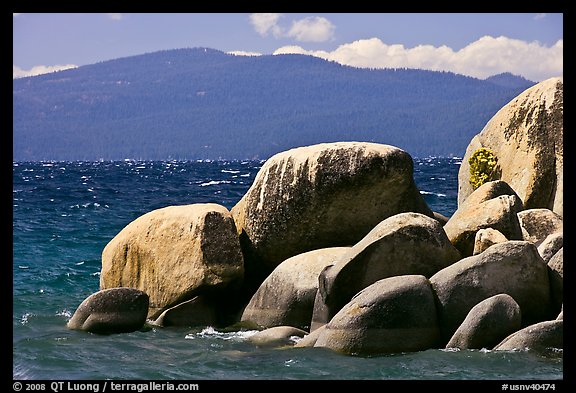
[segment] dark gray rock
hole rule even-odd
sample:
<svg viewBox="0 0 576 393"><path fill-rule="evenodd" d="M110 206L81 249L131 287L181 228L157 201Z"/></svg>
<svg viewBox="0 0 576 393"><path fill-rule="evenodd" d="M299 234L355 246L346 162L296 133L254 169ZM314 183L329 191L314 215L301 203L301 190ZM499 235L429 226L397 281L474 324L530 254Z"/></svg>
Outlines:
<svg viewBox="0 0 576 393"><path fill-rule="evenodd" d="M218 324L218 317L214 305L202 296L196 296L194 298L181 303L162 312L158 318L151 323L154 325L166 327L171 326L189 327L206 326L213 326Z"/></svg>
<svg viewBox="0 0 576 393"><path fill-rule="evenodd" d="M314 346L328 348L338 352L354 355L366 355L383 354L418 351L436 347L440 339L434 296L428 279L421 275L403 275L380 280L362 290L332 318L321 331Z"/></svg>
<svg viewBox="0 0 576 393"><path fill-rule="evenodd" d="M549 275L552 301L555 309L557 309L562 306L563 302L563 246L550 260L547 265L549 269Z"/></svg>
<svg viewBox="0 0 576 393"><path fill-rule="evenodd" d="M528 326L512 334L506 338L493 349L496 350L505 350L509 351L518 350L531 350L539 352L545 352L556 349L563 349L563 320L553 320L549 321L545 321Z"/></svg>
<svg viewBox="0 0 576 393"><path fill-rule="evenodd" d="M311 321L315 298L318 288L318 278L321 271L327 266L334 264L336 260L349 250L349 247L335 247L310 251L290 258L278 265L259 287L244 310L241 319L243 321L251 321L262 327L269 327L287 325L309 330Z"/></svg>
<svg viewBox="0 0 576 393"><path fill-rule="evenodd" d="M512 297L506 294L500 294L488 298L480 302L471 309L446 346L446 348L475 349L480 349L484 348L491 349L509 335L517 331L521 328L521 314L520 307Z"/></svg>
<svg viewBox="0 0 576 393"><path fill-rule="evenodd" d="M98 334L103 334L126 333L136 331L142 328L146 321L149 303L149 296L144 292L134 288L112 288L101 290L87 297L79 306L67 324L67 327L74 330L81 330Z"/></svg>
<svg viewBox="0 0 576 393"><path fill-rule="evenodd" d="M382 221L337 261L332 267L328 267L321 272L319 279L319 288L314 305L311 330L313 330L326 323L357 293L378 280L389 277L403 275L422 275L428 278L438 271L460 259L459 252L451 245L439 221L419 213L400 213Z"/></svg>
<svg viewBox="0 0 576 393"><path fill-rule="evenodd" d="M438 299L439 318L444 340L448 341L473 307L485 299L498 294L507 294L513 297L520 306L523 326L549 319L558 314L552 305L547 267L538 253L536 247L531 243L524 241L510 241L503 243L495 244L482 253L475 256L465 258L440 271L429 279Z"/></svg>

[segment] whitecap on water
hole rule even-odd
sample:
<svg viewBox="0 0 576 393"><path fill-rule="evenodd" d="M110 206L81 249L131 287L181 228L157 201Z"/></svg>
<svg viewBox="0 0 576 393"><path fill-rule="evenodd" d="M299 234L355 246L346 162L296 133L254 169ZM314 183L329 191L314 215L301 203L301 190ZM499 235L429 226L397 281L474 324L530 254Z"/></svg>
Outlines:
<svg viewBox="0 0 576 393"><path fill-rule="evenodd" d="M194 333L190 333L185 336L185 339L208 338L213 338L225 340L240 341L244 341L250 337L258 332L258 330L248 330L229 332L222 332L218 331L212 327L208 326L199 332Z"/></svg>
<svg viewBox="0 0 576 393"><path fill-rule="evenodd" d="M63 316L67 318L71 318L72 317L72 313L68 310L64 309L63 310L56 312L56 316Z"/></svg>
<svg viewBox="0 0 576 393"><path fill-rule="evenodd" d="M30 313L26 313L21 316L21 320L20 321L22 325L23 325L27 324L30 317L34 315Z"/></svg>
<svg viewBox="0 0 576 393"><path fill-rule="evenodd" d="M204 183L199 184L199 186L203 187L212 185L225 184L229 184L232 182L227 180L226 180L223 180L219 181L211 181Z"/></svg>
<svg viewBox="0 0 576 393"><path fill-rule="evenodd" d="M420 193L420 194L427 195L433 195L439 197L446 197L446 194L441 193L437 193L426 191L421 190Z"/></svg>

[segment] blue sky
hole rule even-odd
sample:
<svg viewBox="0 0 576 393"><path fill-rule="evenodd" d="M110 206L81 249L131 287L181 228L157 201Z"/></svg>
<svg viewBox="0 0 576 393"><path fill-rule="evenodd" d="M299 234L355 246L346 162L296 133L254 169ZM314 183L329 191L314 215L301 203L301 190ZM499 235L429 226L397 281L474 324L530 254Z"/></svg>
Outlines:
<svg viewBox="0 0 576 393"><path fill-rule="evenodd" d="M377 68L402 67L449 71L480 78L503 72L511 72L535 81L563 75L563 14L537 13L330 13L290 13L280 14L218 13L40 13L36 14L13 13L13 76L18 77L85 65L107 60L161 50L191 47L207 47L242 55L264 55L284 53L299 53L312 55L352 66Z"/></svg>

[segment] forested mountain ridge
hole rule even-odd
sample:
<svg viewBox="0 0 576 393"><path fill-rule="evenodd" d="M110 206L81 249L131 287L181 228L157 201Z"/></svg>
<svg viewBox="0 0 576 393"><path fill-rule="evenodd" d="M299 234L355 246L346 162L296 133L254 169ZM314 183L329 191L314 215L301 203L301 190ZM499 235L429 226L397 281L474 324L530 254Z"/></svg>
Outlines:
<svg viewBox="0 0 576 393"><path fill-rule="evenodd" d="M237 56L206 48L193 48L162 51L107 61L54 73L13 80L13 157L15 161L35 160L194 159L264 159L276 153L293 147L333 141L370 141L389 144L402 148L415 157L463 155L470 140L500 108L521 92L535 83L507 73L483 80L450 73L409 69L363 69L350 67L304 55Z"/></svg>

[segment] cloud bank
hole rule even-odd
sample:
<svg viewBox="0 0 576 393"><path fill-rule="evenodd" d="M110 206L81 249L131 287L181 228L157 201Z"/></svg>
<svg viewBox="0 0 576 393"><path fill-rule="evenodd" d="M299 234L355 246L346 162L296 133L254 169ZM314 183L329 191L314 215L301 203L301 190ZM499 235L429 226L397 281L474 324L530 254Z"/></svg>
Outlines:
<svg viewBox="0 0 576 393"><path fill-rule="evenodd" d="M538 82L551 77L563 75L563 40L557 41L555 45L548 47L544 46L537 42L527 42L502 36L498 37L485 36L457 51L445 46L419 45L412 48L407 48L400 44L387 45L378 38L364 39L341 45L333 51L310 51L298 46L285 46L276 50L273 54L286 54L291 53L311 55L346 65L364 68L413 68L440 71L448 71L482 79L498 73L507 72L522 76L533 81Z"/></svg>
<svg viewBox="0 0 576 393"><path fill-rule="evenodd" d="M327 19L323 17L308 17L301 19L292 21L290 28L287 28L279 24L282 14L276 13L255 13L250 15L250 22L253 26L256 32L262 36L267 36L270 34L276 38L292 38L299 42L325 42L334 38L335 26Z"/></svg>
<svg viewBox="0 0 576 393"><path fill-rule="evenodd" d="M13 79L32 76L54 72L60 71L73 68L77 68L77 66L73 64L68 64L66 65L59 65L49 66L41 65L32 67L30 70L24 70L17 66L13 65Z"/></svg>
<svg viewBox="0 0 576 393"><path fill-rule="evenodd" d="M106 13L106 16L110 19L116 21L122 20L123 16L123 14L121 13Z"/></svg>

